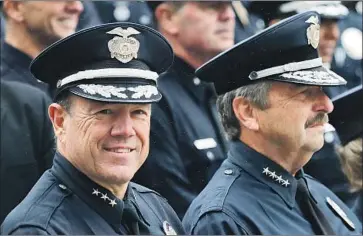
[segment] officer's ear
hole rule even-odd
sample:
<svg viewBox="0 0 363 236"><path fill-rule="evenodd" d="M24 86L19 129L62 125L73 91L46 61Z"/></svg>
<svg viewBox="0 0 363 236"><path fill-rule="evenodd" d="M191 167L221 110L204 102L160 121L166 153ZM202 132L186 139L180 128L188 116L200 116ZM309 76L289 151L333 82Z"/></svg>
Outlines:
<svg viewBox="0 0 363 236"><path fill-rule="evenodd" d="M241 127L245 127L251 130L256 131L259 129L259 125L257 121L257 119L255 115L254 109L256 109L248 100L242 97L235 97L232 103L234 113L239 121Z"/></svg>
<svg viewBox="0 0 363 236"><path fill-rule="evenodd" d="M25 6L26 2L22 1L10 0L4 0L3 5L3 12L7 19L11 19L17 22L21 22L24 20L24 16L23 15L26 9L25 10Z"/></svg>
<svg viewBox="0 0 363 236"><path fill-rule="evenodd" d="M53 103L49 106L48 110L48 114L53 126L54 132L58 140L63 140L63 136L65 133L65 120L68 113L65 107L57 103Z"/></svg>
<svg viewBox="0 0 363 236"><path fill-rule="evenodd" d="M173 35L177 34L178 32L178 14L176 14L178 10L178 7L173 4L174 3L165 2L161 4L155 9L155 18L157 19L159 30L168 34Z"/></svg>

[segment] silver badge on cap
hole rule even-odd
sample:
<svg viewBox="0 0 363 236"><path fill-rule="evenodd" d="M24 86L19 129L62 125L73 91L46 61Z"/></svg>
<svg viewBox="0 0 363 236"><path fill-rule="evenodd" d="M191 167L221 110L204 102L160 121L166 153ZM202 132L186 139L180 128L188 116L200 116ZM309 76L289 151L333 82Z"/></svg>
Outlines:
<svg viewBox="0 0 363 236"><path fill-rule="evenodd" d="M139 41L135 38L131 37L129 37L130 35L139 34L140 32L135 29L131 27L126 28L128 29L123 29L120 27L118 27L106 33L111 34L113 34L121 36L121 37L116 36L108 42L108 46L109 50L111 53L111 58L115 58L121 62L126 63L130 61L134 58L137 58L137 54L139 50L140 45Z"/></svg>
<svg viewBox="0 0 363 236"><path fill-rule="evenodd" d="M335 212L345 223L351 230L355 230L355 226L353 222L349 219L345 212L341 209L339 205L333 201L330 197L326 197L326 200L328 204Z"/></svg>
<svg viewBox="0 0 363 236"><path fill-rule="evenodd" d="M164 233L167 235L177 235L177 233L176 232L170 224L169 222L165 221L164 220L163 225Z"/></svg>
<svg viewBox="0 0 363 236"><path fill-rule="evenodd" d="M308 44L312 45L312 47L316 49L318 47L320 34L320 27L319 20L317 16L311 16L308 20L304 21L307 23L311 23L311 24L307 29L307 34Z"/></svg>

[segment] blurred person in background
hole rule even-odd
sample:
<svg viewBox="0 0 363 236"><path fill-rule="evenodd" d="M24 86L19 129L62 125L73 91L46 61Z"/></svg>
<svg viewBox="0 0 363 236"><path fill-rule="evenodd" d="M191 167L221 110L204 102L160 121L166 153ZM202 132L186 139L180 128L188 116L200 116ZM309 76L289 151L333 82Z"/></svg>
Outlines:
<svg viewBox="0 0 363 236"><path fill-rule="evenodd" d="M347 88L352 88L358 85L362 84L363 75L362 70L362 31L363 27L362 14L362 1L343 1L342 3L349 9L349 13L346 18L343 19L338 22L338 26L340 30L341 35L337 43L336 49L334 53L334 57L331 65L331 69L340 75L344 77L348 81Z"/></svg>
<svg viewBox="0 0 363 236"><path fill-rule="evenodd" d="M162 33L172 46L176 56L172 67L158 79L158 84L163 97L158 104L154 104L152 109L150 155L140 170L135 176L134 181L157 191L166 198L175 210L181 219L190 203L205 186L226 157L227 145L218 117L215 103L216 95L213 85L201 81L194 74L195 69L218 54L234 45L235 15L230 2L195 2L191 1L155 2L147 2L153 12L158 31Z"/></svg>
<svg viewBox="0 0 363 236"><path fill-rule="evenodd" d="M52 94L48 85L35 79L30 73L28 68L32 59L34 59L43 49L57 41L75 32L79 21L79 17L83 10L83 5L81 1L26 1L4 0L3 5L3 12L5 19L5 39L1 46L2 50L1 55L1 80L16 81L29 84L41 89L50 95Z"/></svg>
<svg viewBox="0 0 363 236"><path fill-rule="evenodd" d="M349 191L358 196L354 202L352 202L351 207L362 222L363 218L363 195L362 186L363 178L362 180L363 155L362 150L363 140L362 142L363 134L363 92L362 85L359 85L332 99L335 109L330 115L330 124L336 129L342 144L335 146L339 155L343 170L349 181Z"/></svg>
<svg viewBox="0 0 363 236"><path fill-rule="evenodd" d="M55 150L54 135L52 126L48 116L47 108L51 101L46 93L30 85L18 82L8 81L1 80L1 101L0 105L1 113L1 132L0 179L0 224L14 207L20 203L43 173L46 170L51 166Z"/></svg>
<svg viewBox="0 0 363 236"><path fill-rule="evenodd" d="M28 69L32 60L44 49L51 44L75 32L80 13L84 10L81 1L20 1L6 0L1 3L5 21L5 38L1 45L1 120L1 184L0 188L1 194L0 216L1 221L26 195L44 171L51 166L54 150L54 137L50 122L47 117L47 106L50 101L51 92L48 86L34 78Z"/></svg>

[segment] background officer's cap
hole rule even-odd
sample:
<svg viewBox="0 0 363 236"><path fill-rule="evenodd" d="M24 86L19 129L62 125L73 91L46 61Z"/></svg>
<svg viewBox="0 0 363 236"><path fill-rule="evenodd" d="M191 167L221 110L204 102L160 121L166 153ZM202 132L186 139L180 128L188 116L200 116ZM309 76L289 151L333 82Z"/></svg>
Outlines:
<svg viewBox="0 0 363 236"><path fill-rule="evenodd" d="M262 79L271 79L286 82L320 86L333 86L346 84L346 81L341 77L323 66L322 59L319 58L317 49L319 41L319 15L315 12L310 11L293 16L269 27L257 34L237 44L230 49L218 55L197 69L196 74L199 78L205 81L214 83L218 94L222 94L246 85L251 84Z"/></svg>
<svg viewBox="0 0 363 236"><path fill-rule="evenodd" d="M173 62L173 52L171 46L161 34L151 28L138 24L126 23L114 23L101 25L80 31L49 46L37 57L33 61L30 66L31 73L38 79L51 85L51 87L56 86L55 99L63 91L67 90L76 95L93 100L108 102L133 103L149 103L161 100L161 95L157 89L158 74L167 70Z"/></svg>
<svg viewBox="0 0 363 236"><path fill-rule="evenodd" d="M362 85L360 85L343 93L332 99L334 106L334 110L329 116L329 123L334 126L340 138L343 145L344 145L358 137L362 137L363 133L363 92Z"/></svg>
<svg viewBox="0 0 363 236"><path fill-rule="evenodd" d="M249 8L250 12L258 15L262 17L267 25L270 20L276 19L282 19L290 16L308 11L314 11L318 12L323 20L325 19L338 20L345 18L349 12L348 8L341 3L341 1L267 1L251 1Z"/></svg>

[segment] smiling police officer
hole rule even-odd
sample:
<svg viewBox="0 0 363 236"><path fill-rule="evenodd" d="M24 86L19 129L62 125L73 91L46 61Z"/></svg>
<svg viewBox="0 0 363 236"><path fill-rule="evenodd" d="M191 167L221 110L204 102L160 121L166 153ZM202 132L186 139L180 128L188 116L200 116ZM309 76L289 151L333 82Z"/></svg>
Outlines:
<svg viewBox="0 0 363 236"><path fill-rule="evenodd" d="M176 214L163 197L151 190L129 181L144 162L148 154L151 107L151 103L159 101L161 97L156 85L158 74L163 72L172 64L173 52L169 44L157 31L141 25L129 23L116 23L98 26L78 32L52 45L40 54L31 64L31 71L37 79L57 86L54 103L50 105L48 110L57 140L57 150L52 168L43 175L28 195L6 218L1 228L1 234L159 234L172 234L184 232Z"/></svg>

